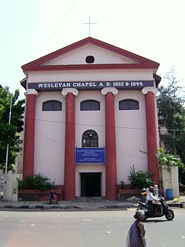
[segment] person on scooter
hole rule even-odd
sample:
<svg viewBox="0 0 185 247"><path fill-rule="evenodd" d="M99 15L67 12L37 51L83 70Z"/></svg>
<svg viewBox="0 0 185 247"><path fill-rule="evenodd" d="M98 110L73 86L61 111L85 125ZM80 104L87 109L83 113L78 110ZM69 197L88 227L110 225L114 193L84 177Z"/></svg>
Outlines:
<svg viewBox="0 0 185 247"><path fill-rule="evenodd" d="M152 186L149 187L149 191L147 195L147 196L146 200L147 198L147 204L152 206L153 210L155 213L156 214L160 214L160 209L158 205L159 205L159 203L160 199L155 196L154 195L154 187Z"/></svg>

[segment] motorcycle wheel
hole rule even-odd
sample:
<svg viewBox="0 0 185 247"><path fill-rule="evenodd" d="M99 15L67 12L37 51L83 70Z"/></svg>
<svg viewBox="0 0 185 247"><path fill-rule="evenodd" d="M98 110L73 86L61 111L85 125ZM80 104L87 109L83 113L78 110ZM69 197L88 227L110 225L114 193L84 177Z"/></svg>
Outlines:
<svg viewBox="0 0 185 247"><path fill-rule="evenodd" d="M174 212L170 209L166 212L165 216L168 221L170 221L174 219Z"/></svg>

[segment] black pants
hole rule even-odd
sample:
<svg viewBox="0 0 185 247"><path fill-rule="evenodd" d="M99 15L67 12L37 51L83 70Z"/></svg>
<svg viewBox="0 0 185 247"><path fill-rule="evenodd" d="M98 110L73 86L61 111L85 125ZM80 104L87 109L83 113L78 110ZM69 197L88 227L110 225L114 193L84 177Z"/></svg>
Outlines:
<svg viewBox="0 0 185 247"><path fill-rule="evenodd" d="M155 214L159 214L160 217L160 214L161 210L160 205L156 204L151 201L148 201L149 209L149 211L153 214L154 213Z"/></svg>

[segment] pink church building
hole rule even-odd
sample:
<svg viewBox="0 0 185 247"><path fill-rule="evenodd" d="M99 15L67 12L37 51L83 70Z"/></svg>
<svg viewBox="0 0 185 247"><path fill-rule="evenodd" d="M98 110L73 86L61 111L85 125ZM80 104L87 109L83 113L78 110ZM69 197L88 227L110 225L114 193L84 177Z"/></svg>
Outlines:
<svg viewBox="0 0 185 247"><path fill-rule="evenodd" d="M58 185L64 187L64 200L73 200L77 197L100 196L112 200L116 199L118 186L122 180L127 184L130 167L134 166L136 170L142 170L153 174L152 178L158 185L159 179L158 165L155 157L159 140L155 97L160 78L156 73L160 64L156 62L96 39L88 37L26 64L21 67L26 76L22 83L26 90L23 166L23 177L40 173L47 176Z"/></svg>

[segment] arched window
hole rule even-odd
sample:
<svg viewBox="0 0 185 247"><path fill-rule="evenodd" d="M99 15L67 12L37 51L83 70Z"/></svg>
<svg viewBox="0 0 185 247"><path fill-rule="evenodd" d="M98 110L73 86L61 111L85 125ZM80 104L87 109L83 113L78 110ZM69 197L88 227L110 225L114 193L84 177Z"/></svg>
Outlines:
<svg viewBox="0 0 185 247"><path fill-rule="evenodd" d="M95 100L84 100L86 101L82 101L80 104L80 110L83 111L93 111L100 110L100 102Z"/></svg>
<svg viewBox="0 0 185 247"><path fill-rule="evenodd" d="M82 147L98 147L98 137L97 133L93 130L88 130L84 132L82 136Z"/></svg>
<svg viewBox="0 0 185 247"><path fill-rule="evenodd" d="M127 99L119 101L119 110L138 110L139 108L139 102L135 100L130 99Z"/></svg>
<svg viewBox="0 0 185 247"><path fill-rule="evenodd" d="M51 100L43 102L42 107L42 111L61 111L62 109L62 103L59 101L54 100Z"/></svg>

